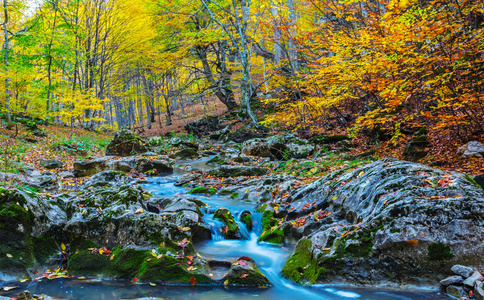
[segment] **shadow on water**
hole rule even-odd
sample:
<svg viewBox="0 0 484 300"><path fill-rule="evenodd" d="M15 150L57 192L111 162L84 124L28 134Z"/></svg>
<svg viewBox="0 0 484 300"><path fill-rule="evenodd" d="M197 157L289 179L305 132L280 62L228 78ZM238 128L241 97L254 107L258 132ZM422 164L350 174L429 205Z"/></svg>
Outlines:
<svg viewBox="0 0 484 300"><path fill-rule="evenodd" d="M12 297L18 295L20 290L27 289L34 294L44 294L59 299L100 300L127 299L197 299L201 300L224 299L277 299L304 300L373 299L377 300L394 299L429 299L450 299L445 296L436 292L388 290L376 288L349 288L338 286L303 286L295 284L281 277L281 270L287 258L292 253L292 247L279 247L264 243L258 243L257 239L261 232L261 214L255 212L255 205L231 199L225 196L196 196L209 205L203 218L205 222L212 230L212 240L201 242L196 245L197 250L206 257L218 260L233 261L242 256L248 256L254 260L262 272L275 286L270 288L243 288L223 287L153 286L120 281L91 281L72 279L43 280L42 282L24 283L16 283L17 289L6 292L1 291L2 284L0 281L0 295ZM224 207L230 210L237 220L245 209L253 214L254 228L250 233L246 228L244 224L238 221L239 225L242 229L243 240L225 240L221 233L222 224L219 220L213 219L213 212L220 207ZM149 178L147 183L142 186L154 195L167 197L187 193L187 188L173 186L178 177L187 171L176 167L174 174L169 176ZM206 164L207 159L189 163L189 171L208 170L212 168Z"/></svg>

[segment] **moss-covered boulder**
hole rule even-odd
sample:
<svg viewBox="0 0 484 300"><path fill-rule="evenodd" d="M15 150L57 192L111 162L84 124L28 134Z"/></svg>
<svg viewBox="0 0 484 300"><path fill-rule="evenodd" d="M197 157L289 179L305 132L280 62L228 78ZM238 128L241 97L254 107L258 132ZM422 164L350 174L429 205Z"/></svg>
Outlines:
<svg viewBox="0 0 484 300"><path fill-rule="evenodd" d="M283 244L285 241L284 231L281 226L280 220L274 217L274 212L270 210L264 210L262 217L262 232L258 239L259 242L265 242L273 244Z"/></svg>
<svg viewBox="0 0 484 300"><path fill-rule="evenodd" d="M38 196L33 192L26 190L0 188L0 273L18 277L26 276L28 270L37 263L44 263L49 260L51 256L55 254L56 248L53 238L58 238L61 230L61 225L66 219L64 212L57 207L54 207L49 201Z"/></svg>
<svg viewBox="0 0 484 300"><path fill-rule="evenodd" d="M258 268L253 260L248 257L243 256L236 260L232 265L227 274L223 276L222 280L225 286L272 286L272 283L261 272Z"/></svg>
<svg viewBox="0 0 484 300"><path fill-rule="evenodd" d="M117 132L112 140L107 147L106 151L106 155L111 156L129 156L139 154L146 152L150 150L149 144L135 133L132 132L127 129L122 129Z"/></svg>
<svg viewBox="0 0 484 300"><path fill-rule="evenodd" d="M484 191L466 175L434 169L423 165L394 159L384 159L355 168L351 167L336 171L291 193L288 198L278 200L277 213L283 224L275 229L282 228L286 239L301 239L292 257L287 262L283 272L284 276L294 280L321 283L337 282L362 283L431 284L441 277L455 264L470 265L476 268L484 268L484 244L476 241L484 241Z"/></svg>
<svg viewBox="0 0 484 300"><path fill-rule="evenodd" d="M185 148L183 149L178 151L170 156L170 158L179 159L187 159L196 158L198 157L198 153L195 149L191 148Z"/></svg>
<svg viewBox="0 0 484 300"><path fill-rule="evenodd" d="M199 186L201 187L196 187L189 191L188 194L204 194L213 195L215 194L217 190L216 189L212 187L208 188L209 187L205 187Z"/></svg>
<svg viewBox="0 0 484 300"><path fill-rule="evenodd" d="M253 221L252 214L248 211L243 211L240 216L240 221L245 224L246 227L250 232L253 228Z"/></svg>
<svg viewBox="0 0 484 300"><path fill-rule="evenodd" d="M215 211L213 218L222 221L225 226L222 229L225 238L228 239L240 239L241 237L240 229L238 225L233 216L229 210L225 208L220 208Z"/></svg>
<svg viewBox="0 0 484 300"><path fill-rule="evenodd" d="M87 250L82 250L75 253L70 259L68 268L70 274L81 276L99 276L117 279L127 279L131 280L137 278L140 282L166 284L189 285L195 284L202 285L207 285L212 283L212 279L208 276L209 269L205 261L194 252L193 248L186 247L187 241L184 240L177 243L172 241L169 245L163 243L161 247L151 248L137 246L117 247L112 251L100 252L99 249Z"/></svg>
<svg viewBox="0 0 484 300"><path fill-rule="evenodd" d="M156 174L169 174L173 173L173 167L172 163L164 159L158 159L156 156L148 158L142 157L129 157L120 159L112 157L103 157L92 160L84 161L74 161L74 173L76 177L82 177L91 176L104 171L119 171L127 173L131 171L135 171L144 173L148 172Z"/></svg>

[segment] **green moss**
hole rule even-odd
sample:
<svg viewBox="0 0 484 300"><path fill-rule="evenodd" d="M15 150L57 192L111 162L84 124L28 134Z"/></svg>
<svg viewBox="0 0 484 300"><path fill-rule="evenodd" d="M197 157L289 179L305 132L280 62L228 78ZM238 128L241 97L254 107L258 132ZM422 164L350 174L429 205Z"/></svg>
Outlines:
<svg viewBox="0 0 484 300"><path fill-rule="evenodd" d="M186 148L179 151L172 155L170 155L170 157L175 158L181 158L181 159L198 157L198 155L197 151L191 148Z"/></svg>
<svg viewBox="0 0 484 300"><path fill-rule="evenodd" d="M232 192L228 190L224 189L222 189L217 193L220 195L228 195L232 194Z"/></svg>
<svg viewBox="0 0 484 300"><path fill-rule="evenodd" d="M284 278L290 279L297 282L301 282L306 281L310 283L314 283L318 277L320 271L317 264L313 263L311 256L310 249L312 245L310 241L306 239L301 239L298 243L293 253L289 258L284 266L282 270L282 274Z"/></svg>
<svg viewBox="0 0 484 300"><path fill-rule="evenodd" d="M442 243L434 243L428 246L428 255L431 261L432 260L448 260L453 259L454 255L451 251L450 247L447 246Z"/></svg>
<svg viewBox="0 0 484 300"><path fill-rule="evenodd" d="M82 237L77 236L70 239L70 251L71 253L75 252L79 250L85 250L91 248L98 248L101 246L91 241L93 240L82 238L84 237Z"/></svg>
<svg viewBox="0 0 484 300"><path fill-rule="evenodd" d="M253 227L253 219L251 214L247 212L242 214L241 219L242 223L244 223L249 231L251 231Z"/></svg>
<svg viewBox="0 0 484 300"><path fill-rule="evenodd" d="M197 284L209 284L213 282L209 277L202 274L187 271L185 266L179 264L179 260L169 255L164 255L159 259L153 259L149 261L143 260L138 277L141 281L148 282L160 282L165 283L190 284L190 278L193 276L196 280Z"/></svg>
<svg viewBox="0 0 484 300"><path fill-rule="evenodd" d="M56 252L58 249L54 241L51 237L34 237L32 240L34 252L34 256L37 261L38 262L42 264L46 262L49 258L56 254Z"/></svg>
<svg viewBox="0 0 484 300"><path fill-rule="evenodd" d="M198 187L196 187L194 188L187 193L190 194L208 194L212 195L216 193L216 189L214 188Z"/></svg>
<svg viewBox="0 0 484 300"><path fill-rule="evenodd" d="M284 231L280 228L276 228L278 229L272 230L264 231L259 238L258 241L263 241L268 243L277 244L283 244L285 239L284 235Z"/></svg>
<svg viewBox="0 0 484 300"><path fill-rule="evenodd" d="M231 194L230 197L232 199L237 199L239 196L240 195L236 192L235 192Z"/></svg>
<svg viewBox="0 0 484 300"><path fill-rule="evenodd" d="M257 207L257 212L261 213L264 212L265 208L269 205L266 203L262 204L258 209Z"/></svg>
<svg viewBox="0 0 484 300"><path fill-rule="evenodd" d="M109 273L108 269L110 261L110 257L106 255L101 255L98 253L92 253L86 250L84 250L75 253L70 257L68 267L69 273L73 275L92 276L105 274Z"/></svg>
<svg viewBox="0 0 484 300"><path fill-rule="evenodd" d="M148 251L141 251L130 248L128 249L121 249L112 253L115 253L113 260L109 264L109 268L106 269L106 274L112 276L112 277L128 279L136 277L140 267L146 259L152 257Z"/></svg>
<svg viewBox="0 0 484 300"><path fill-rule="evenodd" d="M227 227L227 230L224 230L224 234L225 238L230 239L238 239L239 237L239 227L235 221L234 217L233 216L229 210L224 208L219 208L214 214L213 218L221 220Z"/></svg>

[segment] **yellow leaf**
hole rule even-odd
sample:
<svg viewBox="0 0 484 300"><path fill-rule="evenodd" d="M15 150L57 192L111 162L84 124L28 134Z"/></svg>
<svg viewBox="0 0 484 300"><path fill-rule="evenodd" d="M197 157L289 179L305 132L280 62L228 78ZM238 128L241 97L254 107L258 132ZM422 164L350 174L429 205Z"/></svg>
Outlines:
<svg viewBox="0 0 484 300"><path fill-rule="evenodd" d="M358 176L359 177L363 175L364 175L364 171L361 171Z"/></svg>
<svg viewBox="0 0 484 300"><path fill-rule="evenodd" d="M99 252L100 255L102 255L104 251L105 250L100 249Z"/></svg>
<svg viewBox="0 0 484 300"><path fill-rule="evenodd" d="M64 252L66 249L66 247L64 243L61 244L61 248Z"/></svg>
<svg viewBox="0 0 484 300"><path fill-rule="evenodd" d="M224 281L224 285L228 285L229 284L229 280L225 280L227 281Z"/></svg>
<svg viewBox="0 0 484 300"><path fill-rule="evenodd" d="M78 277L78 279L83 280L81 279L85 279L85 277Z"/></svg>
<svg viewBox="0 0 484 300"><path fill-rule="evenodd" d="M115 254L111 255L110 260L114 260L113 259L115 255L113 255Z"/></svg>
<svg viewBox="0 0 484 300"><path fill-rule="evenodd" d="M151 286L156 286L156 284L151 282L150 283Z"/></svg>
<svg viewBox="0 0 484 300"><path fill-rule="evenodd" d="M339 197L336 196L331 199L334 200L335 200Z"/></svg>
<svg viewBox="0 0 484 300"><path fill-rule="evenodd" d="M13 256L11 254L7 253L6 255L8 258L12 258Z"/></svg>

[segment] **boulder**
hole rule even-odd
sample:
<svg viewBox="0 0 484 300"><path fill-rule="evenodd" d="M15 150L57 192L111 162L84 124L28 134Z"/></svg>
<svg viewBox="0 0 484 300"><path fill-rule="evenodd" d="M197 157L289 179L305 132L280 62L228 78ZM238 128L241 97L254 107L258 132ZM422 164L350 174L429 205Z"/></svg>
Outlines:
<svg viewBox="0 0 484 300"><path fill-rule="evenodd" d="M479 271L475 271L472 275L463 281L463 284L466 286L473 288L476 282L481 282L483 281L483 277Z"/></svg>
<svg viewBox="0 0 484 300"><path fill-rule="evenodd" d="M115 171L107 170L109 171L104 171L96 174L84 181L82 185L83 188L94 187L98 187L113 186L121 184L126 184L135 181L134 179L127 176L124 172L119 171Z"/></svg>
<svg viewBox="0 0 484 300"><path fill-rule="evenodd" d="M69 171L61 171L63 172L59 172L58 175L61 179L68 178L74 178L75 176L73 172Z"/></svg>
<svg viewBox="0 0 484 300"><path fill-rule="evenodd" d="M197 121L192 122L185 125L185 129L188 133L192 133L194 135L198 137L201 137L209 135L213 132L221 129L221 126L219 125L220 121L218 117L216 116L208 116L204 118Z"/></svg>
<svg viewBox="0 0 484 300"><path fill-rule="evenodd" d="M459 286L463 285L464 279L463 277L458 275L453 275L455 276L451 276L444 279L439 282L442 286L446 287L450 285L455 285Z"/></svg>
<svg viewBox="0 0 484 300"><path fill-rule="evenodd" d="M240 231L240 229L233 216L229 210L225 208L220 208L215 211L213 218L215 219L219 219L225 225L222 229L224 234L225 239L239 239L242 237Z"/></svg>
<svg viewBox="0 0 484 300"><path fill-rule="evenodd" d="M197 158L198 156L198 155L197 151L192 148L185 148L183 149L178 151L170 156L170 158L177 159L186 159Z"/></svg>
<svg viewBox="0 0 484 300"><path fill-rule="evenodd" d="M63 167L63 162L56 160L40 160L40 165L45 168L48 169L59 169Z"/></svg>
<svg viewBox="0 0 484 300"><path fill-rule="evenodd" d="M173 167L171 163L165 160L131 157L120 159L116 159L113 157L103 157L88 161L74 161L74 173L76 177L80 177L91 176L100 172L109 170L120 171L127 173L133 170L139 172L145 173L148 172L152 172L156 174L169 174L173 172Z"/></svg>
<svg viewBox="0 0 484 300"><path fill-rule="evenodd" d="M186 184L194 181L198 181L202 179L202 174L198 173L189 173L181 176L174 184L176 186L182 186Z"/></svg>
<svg viewBox="0 0 484 300"><path fill-rule="evenodd" d="M108 145L106 151L106 156L129 156L139 154L146 152L150 150L148 142L139 137L137 134L132 132L127 129L122 129L116 133L112 141Z"/></svg>
<svg viewBox="0 0 484 300"><path fill-rule="evenodd" d="M283 219L282 228L286 238L299 239L296 249L283 268L283 276L299 282L314 282L327 283L331 282L370 283L387 282L413 284L431 284L441 278L454 264L470 264L480 268L484 267L484 244L476 241L484 241L484 192L469 176L453 172L447 172L422 165L393 159L384 159L354 169L350 167L333 172L318 180L294 191L286 198L275 200L278 204L277 217ZM309 264L311 268L301 269Z"/></svg>
<svg viewBox="0 0 484 300"><path fill-rule="evenodd" d="M267 157L272 157L272 154L270 150L269 144L261 139L253 139L246 141L242 144L241 151L243 154L252 156Z"/></svg>
<svg viewBox="0 0 484 300"><path fill-rule="evenodd" d="M454 265L451 269L452 272L463 277L463 278L467 278L471 276L475 271L475 269L466 266L458 265Z"/></svg>
<svg viewBox="0 0 484 300"><path fill-rule="evenodd" d="M458 148L457 153L458 154L462 156L464 158L469 158L476 157L480 158L483 157L484 153L484 145L481 143L477 141L472 141Z"/></svg>
<svg viewBox="0 0 484 300"><path fill-rule="evenodd" d="M247 257L243 256L236 260L232 265L228 272L223 276L222 280L226 286L272 286L272 283L261 272L258 268L253 260Z"/></svg>

